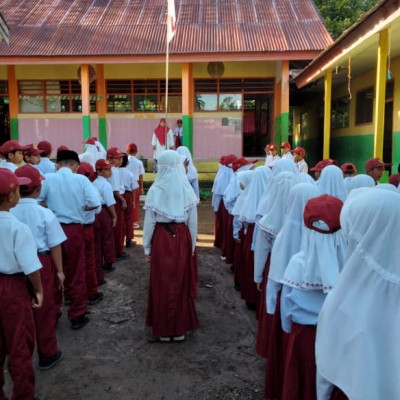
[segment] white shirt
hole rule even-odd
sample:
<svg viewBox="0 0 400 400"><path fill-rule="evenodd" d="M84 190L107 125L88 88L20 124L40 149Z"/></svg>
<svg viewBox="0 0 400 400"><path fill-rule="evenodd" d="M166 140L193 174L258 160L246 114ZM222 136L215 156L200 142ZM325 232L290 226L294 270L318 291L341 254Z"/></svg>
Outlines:
<svg viewBox="0 0 400 400"><path fill-rule="evenodd" d="M298 167L299 172L308 173L308 165L304 159L296 163L297 169Z"/></svg>
<svg viewBox="0 0 400 400"><path fill-rule="evenodd" d="M288 159L293 161L294 159L293 154L291 152L287 152L289 153L283 154L282 153L281 158L284 159Z"/></svg>
<svg viewBox="0 0 400 400"><path fill-rule="evenodd" d="M101 197L102 203L102 205L106 205L108 207L115 205L116 203L111 185L107 180L107 179L102 176L98 176L96 180L92 183L98 190Z"/></svg>
<svg viewBox="0 0 400 400"><path fill-rule="evenodd" d="M35 168L39 170L39 171L43 176L48 173L52 173L56 172L56 168L54 162L52 162L49 158L45 157L41 157L40 162L39 164L35 165L33 165Z"/></svg>
<svg viewBox="0 0 400 400"><path fill-rule="evenodd" d="M37 245L37 251L40 252L47 251L63 242L67 239L61 226L53 212L51 210L39 205L35 199L29 198L21 198L16 206L10 210L11 214L15 216L20 221L27 225L31 230Z"/></svg>
<svg viewBox="0 0 400 400"><path fill-rule="evenodd" d="M161 145L155 133L153 133L151 145L152 143L152 146L156 146L153 153L153 159L159 160L158 159L162 152L166 150L173 149L175 145L174 137L173 133L171 129L170 128L166 136L166 140L164 145Z"/></svg>
<svg viewBox="0 0 400 400"><path fill-rule="evenodd" d="M23 272L26 276L41 269L42 267L37 255L37 248L36 243L31 231L28 226L21 222L10 213L4 211L0 211L0 273L7 274L13 274Z"/></svg>
<svg viewBox="0 0 400 400"><path fill-rule="evenodd" d="M120 177L122 182L124 186L124 190L127 191L132 191L138 188L139 186L133 174L126 168L122 168L122 166L119 170Z"/></svg>
<svg viewBox="0 0 400 400"><path fill-rule="evenodd" d="M1 168L5 168L11 170L9 171L15 172L17 168L18 168L16 164L9 162L5 160L2 163Z"/></svg>
<svg viewBox="0 0 400 400"><path fill-rule="evenodd" d="M124 185L120 176L119 169L114 166L113 165L111 169L112 173L111 177L107 179L108 181L111 185L113 192L118 191L121 195L125 193L125 189Z"/></svg>
<svg viewBox="0 0 400 400"><path fill-rule="evenodd" d="M139 159L134 156L129 156L128 159L129 163L127 167L127 168L133 175L137 182L142 174L143 175L145 172L143 164L143 162Z"/></svg>

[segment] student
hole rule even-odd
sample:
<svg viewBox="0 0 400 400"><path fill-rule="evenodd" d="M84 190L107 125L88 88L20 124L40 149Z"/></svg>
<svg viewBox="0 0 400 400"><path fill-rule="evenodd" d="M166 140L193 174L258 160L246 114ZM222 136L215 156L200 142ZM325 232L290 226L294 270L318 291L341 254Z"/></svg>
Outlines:
<svg viewBox="0 0 400 400"><path fill-rule="evenodd" d="M342 170L344 179L345 178L348 177L352 177L356 175L357 174L357 170L354 164L350 163L345 163L341 165L340 169Z"/></svg>
<svg viewBox="0 0 400 400"><path fill-rule="evenodd" d="M0 149L3 156L5 160L2 164L2 168L6 168L13 172L23 163L23 151L27 150L31 146L23 146L16 140L9 140L2 145Z"/></svg>
<svg viewBox="0 0 400 400"><path fill-rule="evenodd" d="M342 229L349 244L345 264L336 285L326 299L319 315L316 340L316 361L318 374L317 387L319 400L330 399L333 386L338 387L350 400L381 399L398 399L400 391L400 372L398 340L400 325L398 315L398 300L400 296L400 281L397 239L400 234L400 194L386 190L377 191L371 188L364 190L350 201L345 201L340 218Z"/></svg>
<svg viewBox="0 0 400 400"><path fill-rule="evenodd" d="M265 159L265 166L270 167L271 162L273 157L270 150L270 146L273 144L267 144L265 147L266 158Z"/></svg>
<svg viewBox="0 0 400 400"><path fill-rule="evenodd" d="M371 176L364 174L358 174L350 179L349 184L348 182L347 189L348 193L349 193L354 189L360 188L363 187L373 187L375 186L375 182Z"/></svg>
<svg viewBox="0 0 400 400"><path fill-rule="evenodd" d="M175 148L174 136L172 131L167 125L165 118L161 118L159 124L155 129L153 133L152 138L151 144L153 149L153 172L157 172L157 165L158 159L163 151Z"/></svg>
<svg viewBox="0 0 400 400"><path fill-rule="evenodd" d="M136 241L133 241L134 236L134 232L133 211L135 207L135 193L139 186L134 176L131 171L127 168L129 164L128 157L127 153L123 153L122 163L119 169L120 176L124 186L125 191L123 195L126 202L127 206L124 210L124 226L125 246L130 247L136 245Z"/></svg>
<svg viewBox="0 0 400 400"><path fill-rule="evenodd" d="M269 147L269 152L270 157L268 158L268 162L266 162L266 166L267 166L272 169L275 165L281 158L278 154L278 147L274 144L270 144Z"/></svg>
<svg viewBox="0 0 400 400"><path fill-rule="evenodd" d="M315 180L318 181L320 177L322 170L326 167L330 165L335 165L335 161L331 159L325 159L320 161L313 167L309 170L314 173Z"/></svg>
<svg viewBox="0 0 400 400"><path fill-rule="evenodd" d="M134 206L133 213L133 217L134 229L140 229L139 220L140 196L144 194L143 185L143 176L145 172L144 166L142 161L136 157L138 149L136 143L129 143L126 147L126 151L128 155L128 169L133 175L138 184L139 188L135 190Z"/></svg>
<svg viewBox="0 0 400 400"><path fill-rule="evenodd" d="M112 147L107 150L107 159L112 165L112 173L109 179L110 184L111 184L116 202L115 206L115 210L117 217L117 222L114 228L114 236L116 261L120 261L129 258L129 254L124 251L124 239L125 235L124 228L125 225L124 220L124 211L127 207L126 201L123 195L125 192L125 187L121 178L119 168L122 163L122 159L123 155L119 148L115 147Z"/></svg>
<svg viewBox="0 0 400 400"><path fill-rule="evenodd" d="M24 150L23 153L24 162L28 164L34 165L38 165L40 163L41 155L44 152L36 147L36 146L32 145L27 148L29 149Z"/></svg>
<svg viewBox="0 0 400 400"><path fill-rule="evenodd" d="M340 199L329 195L323 195L310 199L307 203L304 210L304 232L301 238L300 251L292 256L282 277L283 288L281 298L281 320L283 330L289 334L287 346L282 400L303 399L317 400L316 385L315 344L316 328L319 312L328 293L334 288L344 264L347 244L340 227L340 222L339 218L343 203ZM332 330L332 336L337 333Z"/></svg>
<svg viewBox="0 0 400 400"><path fill-rule="evenodd" d="M328 194L336 197L345 202L347 195L347 191L344 185L343 173L340 168L335 165L330 165L322 169L320 178L317 183L322 195L323 194Z"/></svg>
<svg viewBox="0 0 400 400"><path fill-rule="evenodd" d="M392 174L389 178L389 183L395 186L395 187L399 187L400 177L400 162L398 165L398 173L394 174Z"/></svg>
<svg viewBox="0 0 400 400"><path fill-rule="evenodd" d="M65 297L71 300L68 315L72 329L81 329L89 320L87 313L87 293L85 275L85 259L84 232L85 212L95 209L101 205L100 201L88 179L82 175L76 174L80 161L77 153L69 150L62 150L57 153L57 173L47 174L46 179L43 183L39 201L45 201L48 208L52 210L61 224L67 239L62 245L65 280Z"/></svg>
<svg viewBox="0 0 400 400"><path fill-rule="evenodd" d="M293 161L293 156L290 150L291 150L291 144L288 142L282 142L281 147L280 145L281 153L281 158L284 159L288 159Z"/></svg>
<svg viewBox="0 0 400 400"><path fill-rule="evenodd" d="M79 158L81 162L85 162L89 163L94 169L95 165L95 164L98 159L105 158L102 154L102 150L98 147L96 143L98 142L96 137L91 137L87 139L86 139L83 143L85 147L85 152L79 155Z"/></svg>
<svg viewBox="0 0 400 400"><path fill-rule="evenodd" d="M192 156L188 148L184 146L180 146L175 150L182 156L183 156L188 163L187 168L187 177L198 199L200 199L200 191L199 186L198 173L196 168L193 162Z"/></svg>
<svg viewBox="0 0 400 400"><path fill-rule="evenodd" d="M370 158L365 164L365 168L367 175L371 176L374 180L376 185L377 184L378 184L383 175L385 171L385 167L393 164L389 163L385 163L379 160L379 158Z"/></svg>
<svg viewBox="0 0 400 400"><path fill-rule="evenodd" d="M145 256L150 265L150 278L146 324L151 330L152 335L150 339L158 339L162 341L181 341L185 339L187 332L198 328L199 324L196 313L193 295L193 268L192 264L197 235L197 206L198 201L185 175L180 156L174 151L165 151L160 155L157 176L147 194L144 207L145 215L143 234L143 244Z"/></svg>
<svg viewBox="0 0 400 400"><path fill-rule="evenodd" d="M31 229L37 245L37 253L42 266L40 273L43 287L44 297L43 307L34 310L37 349L39 357L39 369L46 370L57 364L63 358L63 353L58 348L56 332L56 326L57 316L54 301L54 279L56 275L57 283L62 290L65 278L63 270L61 243L65 241L66 237L55 215L48 209L39 205L36 200L40 194L42 177L39 171L29 163L17 169L15 173L18 177L24 177L30 179L31 183L20 186L21 198L16 206L10 212L21 222L25 223Z"/></svg>
<svg viewBox="0 0 400 400"><path fill-rule="evenodd" d="M43 290L39 271L42 267L37 255L37 247L30 228L19 221L8 211L19 202L19 185L27 185L32 182L26 178L20 178L7 169L1 167L0 172L0 308L0 323L1 327L0 344L0 396L5 399L3 390L5 361L7 357L7 367L13 383L12 399L33 399L35 392L35 378L32 363L32 359L35 343L35 331L32 307L36 309L41 307L43 303ZM27 289L27 279L33 285L33 300Z"/></svg>
<svg viewBox="0 0 400 400"><path fill-rule="evenodd" d="M37 144L37 148L43 151L40 158L40 162L39 164L35 166L43 176L47 173L57 172L56 171L55 164L50 159L52 151L52 147L51 143L45 140L43 141L42 141Z"/></svg>
<svg viewBox="0 0 400 400"><path fill-rule="evenodd" d="M95 235L95 228L94 228L96 216L102 211L100 205L98 208L85 212L85 217L83 225L84 231L85 259L85 266L86 284L88 301L88 305L94 305L103 300L104 294L98 290L98 283L96 271L96 259L95 250L96 246ZM81 162L77 170L77 173L83 175L91 182L94 178L94 171L90 163L85 162ZM100 203L102 200L101 195L93 184L97 196Z"/></svg>
<svg viewBox="0 0 400 400"><path fill-rule="evenodd" d="M308 166L305 160L304 159L306 156L306 152L304 148L299 146L298 146L293 150L291 150L291 153L293 153L294 160L298 169L299 173L300 172L308 173Z"/></svg>
<svg viewBox="0 0 400 400"><path fill-rule="evenodd" d="M177 126L174 128L173 132L175 144L175 149L183 145L183 135L182 120L180 119L179 118L176 122Z"/></svg>
<svg viewBox="0 0 400 400"><path fill-rule="evenodd" d="M102 200L102 209L98 217L97 225L95 226L96 246L96 271L98 283L101 284L104 282L104 272L111 272L115 269L112 264L116 262L115 254L115 244L113 234L113 229L116 225L117 221L117 216L115 210L115 205L116 203L111 185L108 181L112 174L112 164L108 161L104 159L99 159L95 164L97 176L93 183L98 190Z"/></svg>

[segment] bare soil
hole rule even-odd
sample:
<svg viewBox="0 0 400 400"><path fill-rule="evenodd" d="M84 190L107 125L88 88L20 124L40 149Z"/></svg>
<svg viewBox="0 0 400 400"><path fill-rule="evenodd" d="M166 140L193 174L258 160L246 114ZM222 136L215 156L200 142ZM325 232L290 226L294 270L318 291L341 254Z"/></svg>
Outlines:
<svg viewBox="0 0 400 400"><path fill-rule="evenodd" d="M196 307L201 327L188 335L184 343L148 343L145 333L145 322L149 265L145 261L141 244L141 229L135 231L137 246L127 249L131 258L116 264L117 270L105 276L108 283L101 287L105 300L90 308L90 323L80 330L72 331L66 316L66 309L59 322L58 329L59 348L64 352L64 359L51 370L36 372L37 396L42 400L101 400L105 399L138 400L219 399L262 400L265 361L254 354L257 324L254 311L248 310L233 286L233 276L228 266L220 260L220 251L213 247L213 234L214 214L208 200L198 206L199 216L198 267L199 277ZM6 394L10 394L10 380L7 373ZM38 361L36 354L33 362L36 369Z"/></svg>

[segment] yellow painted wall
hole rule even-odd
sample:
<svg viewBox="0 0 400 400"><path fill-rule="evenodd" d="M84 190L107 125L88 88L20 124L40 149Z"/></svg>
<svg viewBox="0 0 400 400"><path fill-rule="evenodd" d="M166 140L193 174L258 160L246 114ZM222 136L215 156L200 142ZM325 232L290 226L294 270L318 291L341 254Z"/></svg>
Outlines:
<svg viewBox="0 0 400 400"><path fill-rule="evenodd" d="M142 79L146 78L151 79L160 79L165 77L166 73L165 63L156 64L150 63L152 64L118 64L106 65L104 66L106 79L131 79L133 78ZM181 78L181 63L170 63L169 68L169 77L177 79Z"/></svg>
<svg viewBox="0 0 400 400"><path fill-rule="evenodd" d="M312 101L307 103L300 107L295 107L293 111L293 137L294 141L312 139L322 137L323 133L323 127L321 118L318 117L321 112L323 116L323 94L315 97ZM300 134L301 124L301 115L304 113L308 113L308 129L306 134L301 136Z"/></svg>
<svg viewBox="0 0 400 400"><path fill-rule="evenodd" d="M275 77L276 73L276 62L267 62L257 61L255 62L224 62L225 71L223 77L232 78L239 78L244 77L248 78L255 77L253 78L268 77ZM193 67L193 76L196 78L210 78L207 69L208 61L203 63L195 63Z"/></svg>
<svg viewBox="0 0 400 400"><path fill-rule="evenodd" d="M16 79L18 80L25 79L23 80L32 79L36 80L47 79L77 79L78 77L77 70L78 72L79 65L16 65Z"/></svg>
<svg viewBox="0 0 400 400"><path fill-rule="evenodd" d="M394 90L393 119L394 119L393 124L393 131L400 132L400 57L391 62L391 74L394 81Z"/></svg>
<svg viewBox="0 0 400 400"><path fill-rule="evenodd" d="M7 66L3 65L1 65L0 68L0 79L3 80L7 80Z"/></svg>

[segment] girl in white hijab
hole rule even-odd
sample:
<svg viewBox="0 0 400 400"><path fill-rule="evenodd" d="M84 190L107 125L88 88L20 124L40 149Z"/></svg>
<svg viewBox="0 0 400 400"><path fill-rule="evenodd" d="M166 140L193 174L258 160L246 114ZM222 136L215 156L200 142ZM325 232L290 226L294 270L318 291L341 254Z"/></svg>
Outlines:
<svg viewBox="0 0 400 400"><path fill-rule="evenodd" d="M354 400L395 400L399 398L400 388L400 350L398 336L400 329L400 320L398 313L400 294L400 274L398 248L396 244L400 233L400 195L392 191L369 189L359 193L351 202L344 204L341 216L342 229L348 240L353 242L352 250L349 254L335 287L326 299L319 316L316 343L316 359L319 376L317 389L319 400L330 400L333 385L341 389L349 399Z"/></svg>
<svg viewBox="0 0 400 400"><path fill-rule="evenodd" d="M199 186L198 173L196 168L194 165L193 161L192 156L188 148L184 146L179 146L176 150L180 155L185 157L185 159L188 163L187 172L187 177L197 197L200 198L199 190Z"/></svg>
<svg viewBox="0 0 400 400"><path fill-rule="evenodd" d="M87 139L84 143L85 147L85 152L79 155L80 162L86 162L92 165L93 168L95 168L95 164L97 160L102 159L106 159L106 153L103 146L102 145L95 137L92 137Z"/></svg>
<svg viewBox="0 0 400 400"><path fill-rule="evenodd" d="M322 170L321 175L317 182L318 185L322 194L328 194L336 197L343 201L345 201L347 195L347 191L344 185L343 173L340 168L334 165L329 165Z"/></svg>
<svg viewBox="0 0 400 400"><path fill-rule="evenodd" d="M198 200L187 179L179 154L173 150L163 151L158 160L158 172L155 180L147 194L144 207L145 213L143 232L143 245L146 258L150 264L150 274L149 291L146 324L152 331L152 339L157 338L162 341L180 341L185 339L186 332L196 329L199 325L195 309L193 294L193 285L195 281L193 259L197 234L197 206Z"/></svg>
<svg viewBox="0 0 400 400"><path fill-rule="evenodd" d="M373 187L375 186L375 182L371 176L364 174L360 174L350 178L349 179L347 187L348 193L349 193L354 189L362 187Z"/></svg>
<svg viewBox="0 0 400 400"><path fill-rule="evenodd" d="M285 332L289 333L285 358L283 390L282 400L297 399L316 400L315 334L318 315L326 296L335 285L344 263L346 248L346 242L343 234L340 229L340 212L344 203L339 199L329 195L323 195L309 200L306 205L304 212L305 229L301 239L300 251L292 256L284 273L281 281L283 285L281 299L281 317L282 327Z"/></svg>

